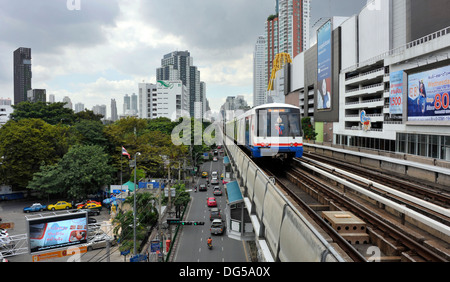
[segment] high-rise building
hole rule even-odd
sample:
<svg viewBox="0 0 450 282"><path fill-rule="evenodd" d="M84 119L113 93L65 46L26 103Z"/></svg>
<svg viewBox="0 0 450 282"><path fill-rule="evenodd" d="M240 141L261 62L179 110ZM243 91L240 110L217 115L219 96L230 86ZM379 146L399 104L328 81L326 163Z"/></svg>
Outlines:
<svg viewBox="0 0 450 282"><path fill-rule="evenodd" d="M32 82L31 59L31 48L20 47L13 52L14 60L14 104L16 105L23 101L27 101L27 91L32 89Z"/></svg>
<svg viewBox="0 0 450 282"><path fill-rule="evenodd" d="M105 119L107 114L106 111L106 105L97 105L92 108L93 113L97 115L101 115L104 117L101 119Z"/></svg>
<svg viewBox="0 0 450 282"><path fill-rule="evenodd" d="M309 30L310 8L310 0L278 0L279 20L279 52L289 53L292 58L296 57L297 55L306 50L309 46Z"/></svg>
<svg viewBox="0 0 450 282"><path fill-rule="evenodd" d="M64 105L64 108L73 109L73 106L71 100L68 96L65 96L63 99L63 103L66 103L66 105Z"/></svg>
<svg viewBox="0 0 450 282"><path fill-rule="evenodd" d="M127 94L126 93L124 97L123 110L123 115L125 116L129 115L131 107L131 99L129 95Z"/></svg>
<svg viewBox="0 0 450 282"><path fill-rule="evenodd" d="M134 92L131 96L131 108L130 108L132 116L133 115L137 115L138 113L138 97Z"/></svg>
<svg viewBox="0 0 450 282"><path fill-rule="evenodd" d="M51 103L55 103L55 95L53 94L49 94L49 101L47 102Z"/></svg>
<svg viewBox="0 0 450 282"><path fill-rule="evenodd" d="M266 38L263 36L259 36L255 45L253 56L253 106L255 107L264 104L266 101L265 97L266 91L265 60L265 56Z"/></svg>
<svg viewBox="0 0 450 282"><path fill-rule="evenodd" d="M161 61L161 67L156 69L157 75L157 81L168 81L181 80L183 85L185 85L189 92L189 112L192 117L197 116L203 116L203 112L205 111L206 88L205 84L201 85L200 76L200 72L197 67L193 65L193 59L188 51L175 51L165 55ZM195 101L203 104L196 107L202 111L196 113L194 105Z"/></svg>
<svg viewBox="0 0 450 282"><path fill-rule="evenodd" d="M27 101L34 103L39 102L46 102L46 90L44 89L31 89L27 91Z"/></svg>
<svg viewBox="0 0 450 282"><path fill-rule="evenodd" d="M174 81L158 81L157 84L143 83L139 83L139 114L140 118L146 118L151 119L160 117L164 117L175 120L188 114L189 104L189 92L186 86L183 85L181 80Z"/></svg>
<svg viewBox="0 0 450 282"><path fill-rule="evenodd" d="M273 67L273 61L278 53L288 53L292 59L304 51L309 48L309 32L310 10L310 0L277 0L276 9L277 13L268 17L265 28L266 46L266 69L265 73L266 79L266 86L268 85Z"/></svg>
<svg viewBox="0 0 450 282"><path fill-rule="evenodd" d="M74 112L77 113L82 112L86 109L85 108L83 103L77 103L75 104L75 108Z"/></svg>
<svg viewBox="0 0 450 282"><path fill-rule="evenodd" d="M118 119L117 105L115 99L111 99L111 121L115 122L115 121L119 120Z"/></svg>

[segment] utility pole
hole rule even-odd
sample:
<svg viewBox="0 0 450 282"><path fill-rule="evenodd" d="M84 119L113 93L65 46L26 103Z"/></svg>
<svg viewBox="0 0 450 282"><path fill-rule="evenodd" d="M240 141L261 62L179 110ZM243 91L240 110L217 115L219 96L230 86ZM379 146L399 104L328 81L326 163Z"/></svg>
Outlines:
<svg viewBox="0 0 450 282"><path fill-rule="evenodd" d="M136 158L137 160L137 155L140 155L140 152L136 152L134 158L134 198L133 217L133 232L134 252L134 256L138 255L137 254L136 241L136 212L137 214L136 205L136 195L137 191L136 178L137 165Z"/></svg>

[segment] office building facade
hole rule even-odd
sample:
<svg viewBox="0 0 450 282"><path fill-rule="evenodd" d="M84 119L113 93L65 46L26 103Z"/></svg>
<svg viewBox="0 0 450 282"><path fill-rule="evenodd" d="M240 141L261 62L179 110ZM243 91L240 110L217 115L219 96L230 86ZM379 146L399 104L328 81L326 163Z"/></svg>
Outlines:
<svg viewBox="0 0 450 282"><path fill-rule="evenodd" d="M32 79L31 48L21 47L14 51L13 55L14 65L14 104L16 105L22 102L27 101L27 92L32 89Z"/></svg>

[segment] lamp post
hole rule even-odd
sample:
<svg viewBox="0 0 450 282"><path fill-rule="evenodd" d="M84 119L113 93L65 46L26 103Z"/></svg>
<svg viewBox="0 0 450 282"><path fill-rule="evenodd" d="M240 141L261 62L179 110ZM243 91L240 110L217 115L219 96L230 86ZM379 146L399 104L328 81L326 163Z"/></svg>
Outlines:
<svg viewBox="0 0 450 282"><path fill-rule="evenodd" d="M134 255L135 257L137 253L136 244L136 195L137 191L136 184L136 177L137 165L136 158L137 160L137 155L141 155L140 151L134 154L134 198L133 217L133 228L134 236L133 234L134 246Z"/></svg>

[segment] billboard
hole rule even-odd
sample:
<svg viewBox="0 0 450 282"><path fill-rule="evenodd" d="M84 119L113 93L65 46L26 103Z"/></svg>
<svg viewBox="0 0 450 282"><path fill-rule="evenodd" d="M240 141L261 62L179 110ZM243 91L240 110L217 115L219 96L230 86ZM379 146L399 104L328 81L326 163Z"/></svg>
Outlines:
<svg viewBox="0 0 450 282"><path fill-rule="evenodd" d="M68 214L70 213L58 215L54 214L50 216L45 215L34 219L27 218L28 230L29 246L30 254L61 248L83 244L87 244L87 213L78 211L79 212Z"/></svg>
<svg viewBox="0 0 450 282"><path fill-rule="evenodd" d="M331 109L331 88L332 66L332 21L330 20L318 29L317 34L318 44L317 42L318 54L318 87L317 104L316 108L319 110Z"/></svg>
<svg viewBox="0 0 450 282"><path fill-rule="evenodd" d="M450 66L443 67L411 75L408 76L408 121L450 121L450 99L449 95L450 87Z"/></svg>
<svg viewBox="0 0 450 282"><path fill-rule="evenodd" d="M390 74L390 94L389 99L390 97L389 112L391 114L403 114L403 76L404 72L402 71L398 71Z"/></svg>

